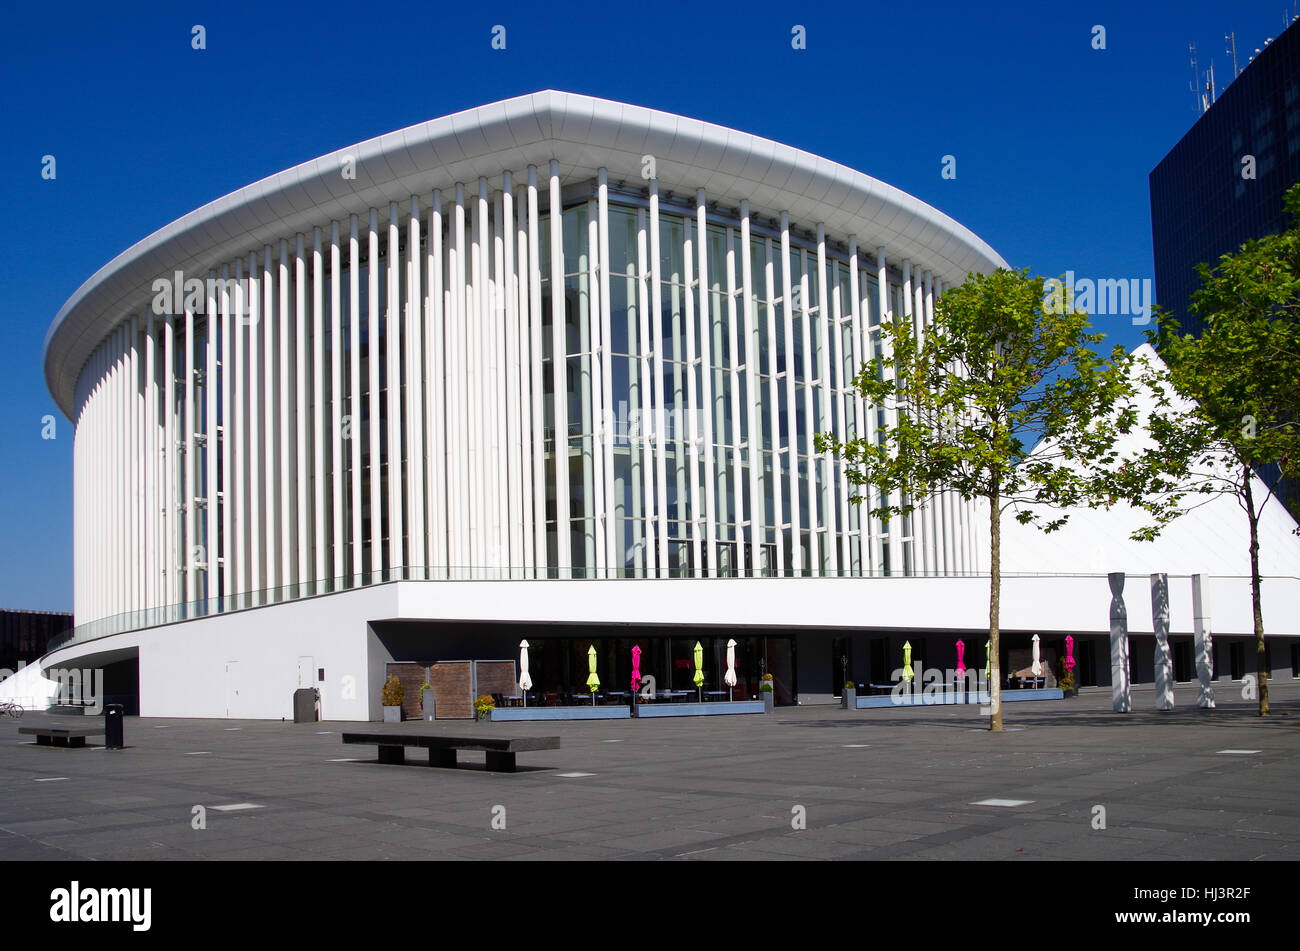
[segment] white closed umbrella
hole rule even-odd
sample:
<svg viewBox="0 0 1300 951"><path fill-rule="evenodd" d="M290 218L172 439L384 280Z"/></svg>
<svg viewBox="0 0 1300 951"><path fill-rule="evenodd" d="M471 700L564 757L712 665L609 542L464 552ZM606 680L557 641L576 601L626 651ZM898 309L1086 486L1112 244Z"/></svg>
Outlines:
<svg viewBox="0 0 1300 951"><path fill-rule="evenodd" d="M726 671L724 675L724 681L729 687L728 695L730 701L732 698L732 690L737 682L737 678L735 670L735 651L736 643L734 639L729 639L726 652Z"/></svg>
<svg viewBox="0 0 1300 951"><path fill-rule="evenodd" d="M523 699L523 704L526 708L527 698L527 691L532 688L533 684L529 673L528 642L523 639L520 644L520 674L519 685Z"/></svg>
<svg viewBox="0 0 1300 951"><path fill-rule="evenodd" d="M1035 634L1032 639L1032 665L1031 669L1035 678L1039 677L1042 672L1042 667L1040 659L1040 640L1039 635Z"/></svg>

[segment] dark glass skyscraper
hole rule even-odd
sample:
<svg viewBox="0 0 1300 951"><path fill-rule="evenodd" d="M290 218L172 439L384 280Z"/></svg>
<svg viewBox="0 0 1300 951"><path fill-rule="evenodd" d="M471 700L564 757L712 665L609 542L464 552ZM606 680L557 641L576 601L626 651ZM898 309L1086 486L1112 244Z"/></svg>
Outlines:
<svg viewBox="0 0 1300 951"><path fill-rule="evenodd" d="M1157 301L1161 307L1176 316L1184 330L1199 335L1204 325L1188 306L1201 281L1195 269L1199 262L1215 262L1223 254L1237 250L1247 240L1282 231L1288 225L1283 206L1284 191L1300 179L1300 23L1294 22L1258 54L1149 175ZM1300 517L1300 485L1289 479L1278 485L1278 493L1292 513ZM1276 477L1276 470L1259 473L1270 483Z"/></svg>
<svg viewBox="0 0 1300 951"><path fill-rule="evenodd" d="M1194 267L1237 249L1248 239L1282 231L1286 223L1282 205L1285 189L1300 179L1300 24L1293 23L1251 62L1149 175L1157 300L1164 309L1174 314L1186 330L1197 333L1202 325L1189 310L1191 295L1201 285ZM1244 176L1246 158L1253 157L1253 179Z"/></svg>

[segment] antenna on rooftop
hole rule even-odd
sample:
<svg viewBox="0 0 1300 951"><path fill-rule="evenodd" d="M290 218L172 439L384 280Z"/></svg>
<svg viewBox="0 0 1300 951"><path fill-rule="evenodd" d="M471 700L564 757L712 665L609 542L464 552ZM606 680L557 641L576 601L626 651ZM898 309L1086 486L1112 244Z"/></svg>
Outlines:
<svg viewBox="0 0 1300 951"><path fill-rule="evenodd" d="M1230 54L1232 59L1234 80L1240 73L1237 56L1235 31L1225 35L1225 40L1229 44L1226 52Z"/></svg>
<svg viewBox="0 0 1300 951"><path fill-rule="evenodd" d="M1200 73L1196 47L1194 43L1189 45L1189 49L1193 78L1190 84L1190 88L1196 97L1196 107L1199 115L1205 112L1202 94L1200 90Z"/></svg>

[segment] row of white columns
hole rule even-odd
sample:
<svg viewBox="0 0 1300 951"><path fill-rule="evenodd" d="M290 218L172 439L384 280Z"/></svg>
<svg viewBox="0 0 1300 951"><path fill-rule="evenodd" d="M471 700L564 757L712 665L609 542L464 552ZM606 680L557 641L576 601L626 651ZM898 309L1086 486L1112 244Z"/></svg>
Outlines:
<svg viewBox="0 0 1300 951"><path fill-rule="evenodd" d="M750 246L758 227L745 201L735 222L714 221L703 191L680 213L683 274L662 274L661 196L655 180L637 217L636 261L610 261L610 187L603 169L588 201L585 249L565 248L560 170L554 161L517 186L511 174L456 185L449 209L439 193L296 234L213 268L204 295L179 314L137 313L111 331L90 360L79 382L76 450L77 614L83 619L183 604L187 616L403 577L620 575L631 558L638 574L669 576L674 539L687 537L694 576L720 574L720 545L736 546L732 573L876 573L903 573L901 519L885 530L865 513L851 514L848 483L834 458L813 448L814 432L835 429L840 438L876 437L876 409L864 403L845 371L869 360L873 326L894 316L894 286L918 334L929 324L943 282L904 260L901 285L890 285L884 248L876 248L874 318L868 264L851 235L847 263L831 260L822 224L813 244L794 245L788 213L762 237L763 267L755 268ZM967 505L946 494L914 517L915 571L973 570L975 536ZM638 375L630 393L613 391L611 279L628 280ZM615 408L630 398L641 413L643 442L632 448L632 510L616 462ZM760 380L759 334L788 354L785 372ZM685 413L685 434L668 432L665 399L704 410ZM644 546L624 551L623 518L644 519ZM711 261L710 228L726 225L723 260ZM744 419L747 439L715 447L729 416L737 435ZM549 212L549 261L541 261L541 201ZM545 515L551 494L559 532L552 552ZM550 368L543 368L543 312L550 311ZM673 354L664 333L664 293L673 314ZM794 333L801 333L802 383L796 383ZM784 387L787 437L782 443L777 408ZM770 449L763 449L763 401L768 401ZM670 479L680 528L669 525ZM548 415L543 400L545 371L554 397ZM770 533L777 539L773 561L764 562ZM579 350L569 354L569 326L575 326ZM724 539L720 525L735 523L737 537ZM572 386L580 416L568 419ZM764 328L755 300L768 302ZM771 479L772 525L764 501ZM788 565L782 537L793 539Z"/></svg>

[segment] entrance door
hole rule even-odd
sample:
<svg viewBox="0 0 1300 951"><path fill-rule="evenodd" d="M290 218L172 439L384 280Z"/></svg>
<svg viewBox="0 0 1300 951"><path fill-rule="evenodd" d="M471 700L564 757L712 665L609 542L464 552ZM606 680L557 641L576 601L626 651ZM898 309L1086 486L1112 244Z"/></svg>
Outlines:
<svg viewBox="0 0 1300 951"><path fill-rule="evenodd" d="M241 688L239 662L231 660L227 662L225 666L226 698L226 707L225 716L230 719L242 711L242 703L240 699L240 692Z"/></svg>
<svg viewBox="0 0 1300 951"><path fill-rule="evenodd" d="M852 655L852 640L847 637L837 637L832 639L831 659L832 669L832 695L841 697L844 684L855 677Z"/></svg>

